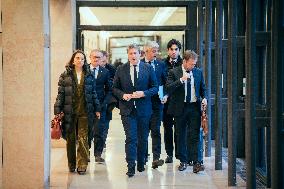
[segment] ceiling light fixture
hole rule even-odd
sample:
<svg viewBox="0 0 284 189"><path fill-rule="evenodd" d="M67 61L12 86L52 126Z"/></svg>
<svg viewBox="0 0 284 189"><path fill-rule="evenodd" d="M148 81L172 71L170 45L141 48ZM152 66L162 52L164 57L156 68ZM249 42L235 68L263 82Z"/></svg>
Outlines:
<svg viewBox="0 0 284 189"><path fill-rule="evenodd" d="M163 7L158 9L150 24L152 26L159 26L164 25L164 24L172 15L178 8L176 7ZM144 35L151 35L155 32L153 31L148 31L144 32Z"/></svg>
<svg viewBox="0 0 284 189"><path fill-rule="evenodd" d="M81 24L84 25L102 25L96 16L91 10L89 7L80 7L79 11L83 18L81 21Z"/></svg>
<svg viewBox="0 0 284 189"><path fill-rule="evenodd" d="M81 24L84 25L102 25L96 16L91 10L89 7L80 7L79 11L83 18L81 21ZM112 35L108 32L104 31L100 31L100 36L104 39L106 39L110 37Z"/></svg>

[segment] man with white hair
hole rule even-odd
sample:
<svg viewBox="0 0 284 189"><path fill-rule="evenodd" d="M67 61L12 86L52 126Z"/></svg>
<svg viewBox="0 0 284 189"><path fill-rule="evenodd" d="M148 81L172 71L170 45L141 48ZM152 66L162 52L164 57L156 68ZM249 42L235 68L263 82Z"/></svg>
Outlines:
<svg viewBox="0 0 284 189"><path fill-rule="evenodd" d="M155 72L159 89L160 87L159 93L156 93L151 99L152 103L152 107L153 113L150 120L149 127L149 131L151 131L152 145L153 160L152 164L152 168L155 169L164 164L164 160L160 159L161 149L161 135L160 131L161 121L162 117L163 105L166 101L167 98L164 98L163 84L164 85L165 85L167 76L166 68L165 67L165 63L161 61L156 58L158 54L159 50L159 46L157 42L155 41L149 41L145 44L144 48L145 56L142 60L143 61L147 64L151 65L153 68ZM146 160L148 157L148 153L146 153Z"/></svg>

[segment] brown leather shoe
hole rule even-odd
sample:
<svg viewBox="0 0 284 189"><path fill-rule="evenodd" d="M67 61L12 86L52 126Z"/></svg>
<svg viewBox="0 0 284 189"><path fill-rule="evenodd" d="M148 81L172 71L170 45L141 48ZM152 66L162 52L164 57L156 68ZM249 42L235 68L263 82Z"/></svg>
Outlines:
<svg viewBox="0 0 284 189"><path fill-rule="evenodd" d="M193 165L193 173L197 173L201 171L204 171L205 169L204 165L199 164L201 163L195 163L197 164Z"/></svg>

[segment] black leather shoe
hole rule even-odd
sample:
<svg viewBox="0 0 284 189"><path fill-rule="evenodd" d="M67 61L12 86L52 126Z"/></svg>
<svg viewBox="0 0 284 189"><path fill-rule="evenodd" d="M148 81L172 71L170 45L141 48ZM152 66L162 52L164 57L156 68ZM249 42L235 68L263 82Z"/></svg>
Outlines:
<svg viewBox="0 0 284 189"><path fill-rule="evenodd" d="M137 167L137 171L141 172L145 171L145 169L144 165L138 165Z"/></svg>
<svg viewBox="0 0 284 189"><path fill-rule="evenodd" d="M159 167L157 166L162 166L164 164L164 160L160 159L156 160L155 159L152 163L152 168L155 169Z"/></svg>
<svg viewBox="0 0 284 189"><path fill-rule="evenodd" d="M193 165L193 173L198 173L200 171L204 171L205 169L204 165L199 164L201 163L195 163L197 164Z"/></svg>
<svg viewBox="0 0 284 189"><path fill-rule="evenodd" d="M127 173L125 174L129 176L127 177L133 177L135 174L135 167L129 167Z"/></svg>
<svg viewBox="0 0 284 189"><path fill-rule="evenodd" d="M187 163L183 162L181 162L178 168L179 171L184 171L187 167Z"/></svg>
<svg viewBox="0 0 284 189"><path fill-rule="evenodd" d="M165 163L172 163L173 161L173 160L172 156L167 156L166 160L165 158Z"/></svg>

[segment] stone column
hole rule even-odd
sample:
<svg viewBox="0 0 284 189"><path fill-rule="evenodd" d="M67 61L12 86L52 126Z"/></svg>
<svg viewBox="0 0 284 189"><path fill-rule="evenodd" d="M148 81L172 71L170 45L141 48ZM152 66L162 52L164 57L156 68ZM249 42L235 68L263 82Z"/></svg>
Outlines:
<svg viewBox="0 0 284 189"><path fill-rule="evenodd" d="M11 0L6 0L2 2L2 23L3 71L3 158L3 188L43 188L45 183L48 183L49 175L49 97L50 86L49 82L50 78L49 73L49 36L48 32L49 22L48 9L49 11L48 0L27 0L23 1Z"/></svg>
<svg viewBox="0 0 284 189"><path fill-rule="evenodd" d="M0 19L0 188L4 188L2 186L2 153L2 139L3 121L3 84L2 80L3 76L2 67L2 25L1 16ZM0 1L0 14L2 11L1 4L1 0Z"/></svg>

